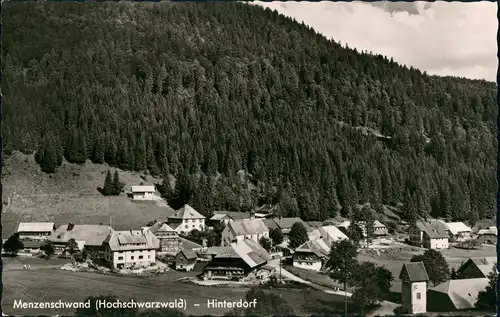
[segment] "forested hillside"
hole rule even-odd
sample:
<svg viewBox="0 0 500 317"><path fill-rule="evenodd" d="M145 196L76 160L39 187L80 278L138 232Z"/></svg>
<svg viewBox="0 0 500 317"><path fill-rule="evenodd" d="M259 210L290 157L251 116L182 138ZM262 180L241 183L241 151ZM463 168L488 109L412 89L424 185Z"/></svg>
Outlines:
<svg viewBox="0 0 500 317"><path fill-rule="evenodd" d="M5 155L15 150L34 153L45 171L52 172L64 159L78 163L89 159L121 168L177 178L175 188L162 187L174 207L187 201L205 215L216 209L246 210L262 203L279 203L283 214L300 216L307 220L323 220L339 213L348 214L354 204L369 202L379 211L383 204L399 207L403 217L430 215L457 220L485 218L494 215L496 186L495 175L496 85L490 82L436 77L397 64L392 59L344 48L307 27L272 11L240 3L7 3L2 7L3 37L3 135Z"/></svg>

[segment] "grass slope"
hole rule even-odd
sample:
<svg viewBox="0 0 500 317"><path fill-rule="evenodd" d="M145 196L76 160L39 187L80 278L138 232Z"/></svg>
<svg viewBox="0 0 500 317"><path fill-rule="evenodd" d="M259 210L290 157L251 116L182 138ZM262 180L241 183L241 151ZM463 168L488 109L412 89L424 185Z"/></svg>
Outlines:
<svg viewBox="0 0 500 317"><path fill-rule="evenodd" d="M32 156L17 153L5 160L6 170L2 181L4 186L2 220L3 227L2 238L6 238L14 233L20 221L54 221L58 226L71 222L77 224L111 224L115 230L126 230L146 225L152 219L165 219L174 212L163 201L157 202L132 202L126 195L108 197L102 196L96 188L103 185L106 171L109 167L88 162L82 166L65 162L57 172L51 175L43 174L39 169ZM138 173L119 171L121 180L127 190L133 185L137 185L142 182L151 183L159 181L151 177L146 177Z"/></svg>

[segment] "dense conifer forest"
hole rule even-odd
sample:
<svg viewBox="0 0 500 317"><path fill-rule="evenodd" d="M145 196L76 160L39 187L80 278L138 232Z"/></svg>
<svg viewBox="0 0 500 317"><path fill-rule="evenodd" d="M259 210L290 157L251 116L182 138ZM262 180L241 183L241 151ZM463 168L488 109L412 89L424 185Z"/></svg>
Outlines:
<svg viewBox="0 0 500 317"><path fill-rule="evenodd" d="M89 159L126 170L147 171L165 178L161 190L175 208L187 201L204 214L220 209L245 211L264 203L278 203L284 216L301 216L305 220L322 220L339 214L348 215L356 204L370 202L379 213L384 205L397 206L404 220L427 215L455 220L475 220L494 215L496 184L495 178L496 84L484 81L430 76L416 69L401 66L388 57L354 50L327 39L310 28L270 10L241 3L19 3L3 4L3 138L5 155L17 151L33 153L44 171L52 173L64 160L80 164Z"/></svg>

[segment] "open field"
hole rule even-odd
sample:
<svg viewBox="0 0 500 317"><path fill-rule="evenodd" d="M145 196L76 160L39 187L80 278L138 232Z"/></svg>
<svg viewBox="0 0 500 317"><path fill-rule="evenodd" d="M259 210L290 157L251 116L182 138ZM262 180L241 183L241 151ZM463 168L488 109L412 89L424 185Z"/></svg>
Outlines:
<svg viewBox="0 0 500 317"><path fill-rule="evenodd" d="M45 174L40 171L32 156L15 153L6 160L6 170L2 180L4 188L3 199L2 222L3 226L2 238L6 238L15 232L20 221L53 221L58 226L71 222L75 224L110 224L116 230L137 229L154 219L163 220L175 212L162 201L133 202L123 194L119 196L106 197L99 194L97 188L103 185L106 172L110 168L106 165L95 164L88 162L83 165L70 164L66 162L52 175ZM143 182L151 183L160 181L137 173L120 171L120 180L125 184L125 188L129 189L131 185L137 185Z"/></svg>
<svg viewBox="0 0 500 317"><path fill-rule="evenodd" d="M39 166L35 161L33 155L27 155L16 152L5 159L2 173L3 193L4 200L12 194L28 195L29 194L68 194L91 195L99 194L97 188L103 186L107 170L113 172L117 169L110 167L106 164L95 164L89 161L81 165L69 163L64 161L54 174L50 175L41 172ZM129 190L131 185L138 185L142 182L150 184L160 182L160 180L137 172L122 171L118 169L120 177L120 181L125 184L125 190Z"/></svg>
<svg viewBox="0 0 500 317"><path fill-rule="evenodd" d="M91 273L62 271L48 268L42 268L35 270L6 270L3 274L3 281L5 286L2 301L4 313L18 315L53 314L72 314L73 310L55 309L42 311L14 309L13 304L14 300L34 301L43 301L47 302L60 300L69 302L82 301L90 295L107 294L113 294L123 300L133 298L138 301L167 301L179 298L185 299L189 303L185 313L196 315L221 315L230 311L230 309L207 309L204 305L207 299L230 300L238 300L244 298L249 288L220 286L215 291L213 287L205 287L187 283L175 282L178 278L186 276L194 276L195 272L184 273L172 271L166 274L149 278L126 276L103 275ZM317 290L299 287L288 287L286 288L274 288L273 292L281 295L293 306L299 315L308 315L315 314L327 315L343 311L343 298ZM195 307L194 303L200 303L201 307Z"/></svg>

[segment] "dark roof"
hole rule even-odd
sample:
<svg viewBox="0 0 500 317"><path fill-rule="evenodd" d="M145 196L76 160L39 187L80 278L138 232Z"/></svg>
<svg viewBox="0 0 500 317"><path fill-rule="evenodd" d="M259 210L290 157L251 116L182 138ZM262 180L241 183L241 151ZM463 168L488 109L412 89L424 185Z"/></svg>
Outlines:
<svg viewBox="0 0 500 317"><path fill-rule="evenodd" d="M271 218L267 219L263 219L264 224L268 227L269 230L272 230L279 229L279 227L275 220Z"/></svg>
<svg viewBox="0 0 500 317"><path fill-rule="evenodd" d="M250 216L249 213L243 212L225 211L218 211L215 213L225 214L227 215L234 220L238 220L249 219Z"/></svg>
<svg viewBox="0 0 500 317"><path fill-rule="evenodd" d="M411 262L409 263L404 263L399 276L399 279L403 279L404 275L407 275L410 282L418 282L429 281L429 278L424 265L423 262Z"/></svg>
<svg viewBox="0 0 500 317"><path fill-rule="evenodd" d="M446 231L446 229L445 225L437 221L432 223L421 221L417 221L416 224L417 228L424 232L432 239L448 238L449 237Z"/></svg>
<svg viewBox="0 0 500 317"><path fill-rule="evenodd" d="M288 217L284 218L275 218L275 221L282 230L285 229L291 229L291 228L294 224L298 222L303 224L307 229L307 225L301 218L297 217Z"/></svg>
<svg viewBox="0 0 500 317"><path fill-rule="evenodd" d="M24 248L39 248L43 245L44 241L34 240L22 240L22 241Z"/></svg>

